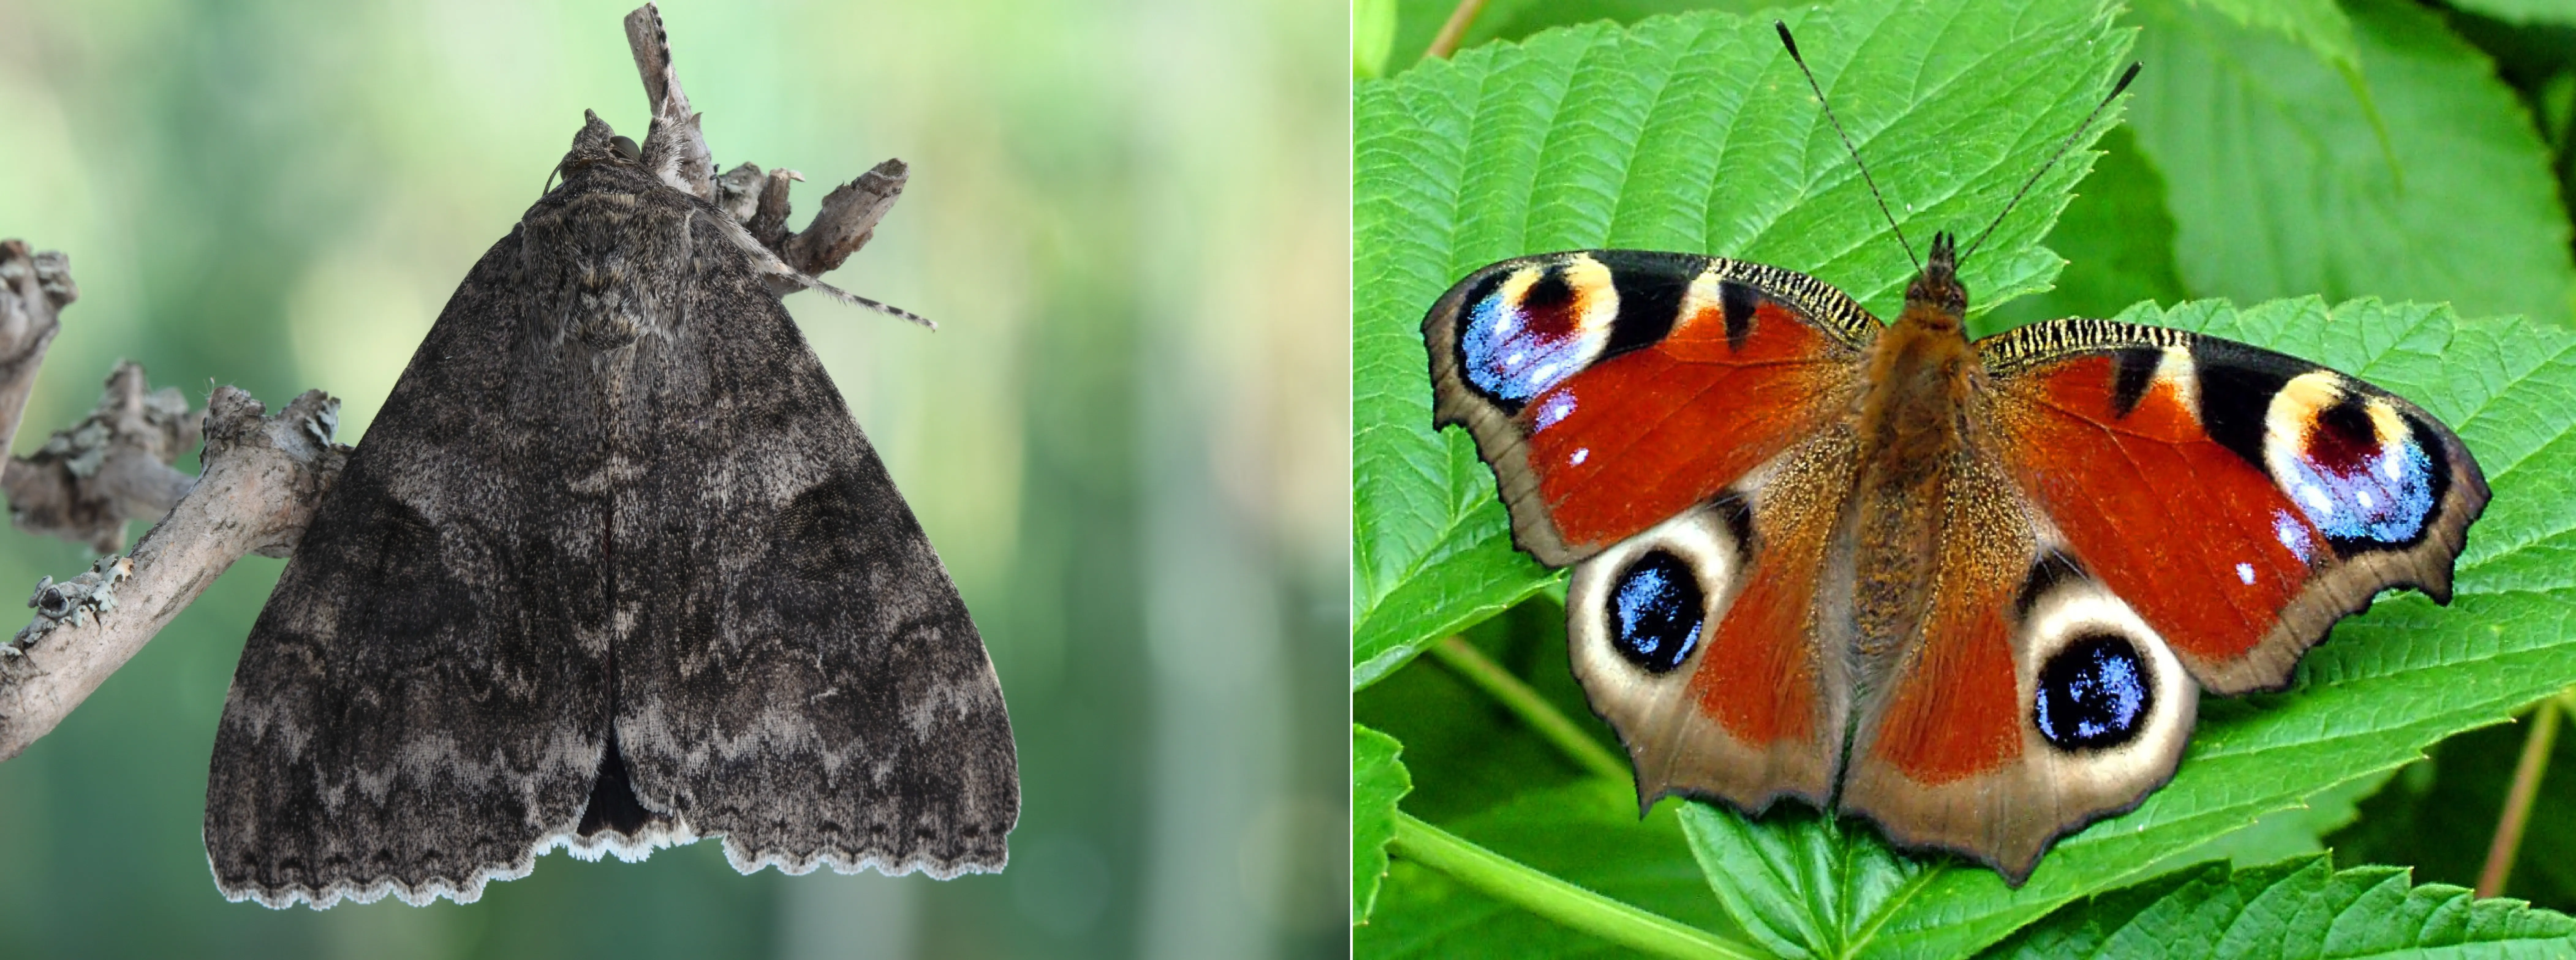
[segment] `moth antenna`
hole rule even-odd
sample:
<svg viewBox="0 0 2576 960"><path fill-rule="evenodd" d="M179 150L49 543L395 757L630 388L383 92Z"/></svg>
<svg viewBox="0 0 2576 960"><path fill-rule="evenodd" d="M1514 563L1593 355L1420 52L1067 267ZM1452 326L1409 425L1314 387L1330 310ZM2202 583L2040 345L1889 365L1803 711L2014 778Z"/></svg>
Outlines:
<svg viewBox="0 0 2576 960"><path fill-rule="evenodd" d="M2064 156L2102 113L2130 84L2142 69L2142 62L2133 62L2115 84L2113 88L2074 131L2068 135L2056 152L2020 187L1997 216L1959 258L1963 260L1977 249L2034 184Z"/></svg>
<svg viewBox="0 0 2576 960"><path fill-rule="evenodd" d="M722 212L708 213L702 211L699 215L715 224L729 241L749 255L763 272L796 288L818 290L839 301L912 322L936 331L936 323L912 312L842 290L788 264L754 238L741 224Z"/></svg>
<svg viewBox="0 0 2576 960"><path fill-rule="evenodd" d="M1860 156L1853 142L1834 114L1818 82L1798 51L1790 31L1783 21L1775 20L1775 26L1786 50L1808 81L1818 100L1824 114L1835 129L1900 243L1919 272L1922 261L1916 257Z"/></svg>
<svg viewBox="0 0 2576 960"><path fill-rule="evenodd" d="M844 291L832 285L810 277L804 277L810 282L808 289L818 290L841 302L860 307L914 323L935 331L937 327L935 322L907 310Z"/></svg>

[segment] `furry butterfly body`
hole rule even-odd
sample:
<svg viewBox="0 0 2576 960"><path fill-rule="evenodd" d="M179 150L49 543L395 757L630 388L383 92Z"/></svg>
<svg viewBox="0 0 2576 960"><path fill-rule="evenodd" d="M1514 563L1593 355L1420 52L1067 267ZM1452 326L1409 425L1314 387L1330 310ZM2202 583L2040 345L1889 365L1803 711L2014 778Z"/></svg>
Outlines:
<svg viewBox="0 0 2576 960"><path fill-rule="evenodd" d="M2475 462L2450 430L2409 402L2345 375L2274 352L2177 331L2081 318L2038 324L1973 342L1962 331L1967 297L1944 236L1889 326L1831 287L1795 272L1716 257L1591 250L1510 260L1479 270L1452 287L1424 320L1438 422L1466 426L1495 475L1520 548L1571 573L1567 599L1570 658L1593 706L1623 737L1645 804L1669 792L1712 797L1756 813L1786 796L1868 818L1900 845L1962 852L2020 882L2059 836L2131 807L2173 774L2203 691L2228 694L2285 686L2301 653L2382 589L2411 586L2446 600L2453 561L2489 493Z"/></svg>

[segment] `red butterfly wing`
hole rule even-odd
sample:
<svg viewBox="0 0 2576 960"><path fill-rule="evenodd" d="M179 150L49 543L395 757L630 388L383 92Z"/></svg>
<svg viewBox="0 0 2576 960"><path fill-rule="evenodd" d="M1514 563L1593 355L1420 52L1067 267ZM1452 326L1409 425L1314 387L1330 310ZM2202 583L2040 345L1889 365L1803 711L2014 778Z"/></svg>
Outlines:
<svg viewBox="0 0 2576 960"><path fill-rule="evenodd" d="M1803 275L1723 258L1596 250L1516 259L1479 270L1446 294L1424 321L1440 423L1466 425L1497 476L1519 545L1552 566L1578 565L1569 583L1569 648L1593 706L1619 730L1636 765L1642 803L1675 789L1725 798L1751 810L1789 794L1824 803L1841 753L1844 690L1840 658L1820 655L1848 639L1817 613L1842 490L1850 483L1853 449L1847 422L1860 386L1860 357L1880 326L1847 297Z"/></svg>
<svg viewBox="0 0 2576 960"><path fill-rule="evenodd" d="M1496 474L1519 546L1551 566L1566 566L1715 497L1720 491L1847 410L1859 387L1858 358L1880 325L1848 297L1802 274L1721 258L1629 251L1588 251L1513 259L1482 269L1451 288L1424 320L1438 423L1465 425Z"/></svg>
<svg viewBox="0 0 2576 960"><path fill-rule="evenodd" d="M2130 807L2173 774L2194 719L2198 687L2224 694L2285 685L2300 655L2380 590L2410 585L2447 599L2453 561L2488 494L2476 464L2449 429L2408 402L2345 375L2277 353L2178 331L2090 319L2030 326L1974 345L1988 385L1968 413L1977 426L1947 466L1928 606L1918 628L1897 644L1861 644L1849 769L1841 779L1840 808L1873 819L1899 844L1953 849L1985 861L2018 884L2057 837Z"/></svg>
<svg viewBox="0 0 2576 960"><path fill-rule="evenodd" d="M2072 556L2151 624L2205 688L2224 694L2284 686L2300 654L2382 589L2412 586L2447 601L2454 557L2490 495L2477 464L2452 431L2411 403L2352 377L2295 358L2232 342L2159 328L2077 318L2021 328L1977 344L1993 377L1992 413L2001 453L2031 500L2056 525Z"/></svg>

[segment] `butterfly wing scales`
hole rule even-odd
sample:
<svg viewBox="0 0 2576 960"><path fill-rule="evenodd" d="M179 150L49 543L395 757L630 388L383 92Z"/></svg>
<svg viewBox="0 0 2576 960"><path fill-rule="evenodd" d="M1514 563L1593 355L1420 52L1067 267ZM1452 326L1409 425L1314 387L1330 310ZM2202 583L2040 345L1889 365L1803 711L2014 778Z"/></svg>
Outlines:
<svg viewBox="0 0 2576 960"><path fill-rule="evenodd" d="M1929 600L1918 634L1880 658L1864 657L1850 762L1839 801L1841 810L1869 818L1900 845L1949 849L1985 862L2017 885L2058 837L2132 806L2172 774L2196 716L2196 692L2187 673L2125 601L2068 561L2052 532L2027 513L2011 476L1987 450L1959 450L1950 469ZM2056 682L2051 674L2080 673L2088 690L2113 690L2107 710L2069 710L2066 697L2054 696L2055 714L2036 708Z"/></svg>
<svg viewBox="0 0 2576 960"><path fill-rule="evenodd" d="M1828 611L1836 521L1842 504L1829 477L1849 475L1855 450L1847 430L1829 430L1785 453L1710 503L1620 542L1575 566L1568 587L1569 649L1573 668L1595 711L1617 730L1633 761L1641 806L1671 792L1717 798L1748 811L1760 811L1785 795L1822 805L1829 797L1839 761L1848 686L1841 659L1823 653L1848 638ZM1660 557L1673 558L1698 584L1681 655L1666 645L1646 651L1634 624L1656 599L1649 587Z"/></svg>
<svg viewBox="0 0 2576 960"><path fill-rule="evenodd" d="M1862 685L1887 692L1862 703L1842 808L1872 818L1903 844L1949 848L1983 860L2018 882L2057 837L2132 807L2172 775L2190 730L2198 688L2224 694L2285 686L2301 654L2383 589L2417 587L2446 600L2453 562L2488 493L2474 460L2447 427L2409 402L2335 371L2247 345L2166 329L2079 318L2019 329L1976 345L1993 380L1988 404L1993 460L1971 499L2027 502L2027 549L1981 560L1961 556L1961 547L2012 523L2010 518L1951 517L1932 615L1904 658ZM2010 738L1962 735L1961 725L2007 716L2016 728ZM1993 665L2006 652L2013 667L2008 689ZM1985 703L2011 688L2009 704Z"/></svg>
<svg viewBox="0 0 2576 960"><path fill-rule="evenodd" d="M1833 623L1819 612L1841 501L1827 492L1848 486L1854 450L1847 424L1860 356L1880 325L1845 296L1805 276L1731 259L1595 250L1505 261L1468 276L1436 305L1424 323L1440 422L1468 426L1511 508L1516 541L1549 564L1577 565L1569 585L1569 649L1594 708L1618 729L1636 765L1642 803L1670 791L1717 797L1759 810L1781 796L1827 799L1839 754L1843 690L1839 663L1813 633ZM1690 627L1654 653L1613 621L1649 611L1660 595ZM1686 603L1648 588L1675 577L1691 581Z"/></svg>
<svg viewBox="0 0 2576 960"><path fill-rule="evenodd" d="M1465 425L1495 473L1519 545L1547 564L1564 567L1708 499L1838 415L1858 385L1852 367L1879 325L1849 298L1804 275L1729 259L1629 251L1588 251L1520 258L1488 266L1456 284L1431 310L1424 323L1438 423Z"/></svg>
<svg viewBox="0 0 2576 960"><path fill-rule="evenodd" d="M1994 377L1993 414L2009 466L2034 502L2062 531L2071 552L2161 632L2204 687L2223 695L2284 686L2301 653L2382 590L2410 586L2447 601L2454 561L2490 494L2476 461L2450 429L2414 404L2355 378L2296 358L2217 338L2112 321L2074 319L2023 327L1978 344Z"/></svg>

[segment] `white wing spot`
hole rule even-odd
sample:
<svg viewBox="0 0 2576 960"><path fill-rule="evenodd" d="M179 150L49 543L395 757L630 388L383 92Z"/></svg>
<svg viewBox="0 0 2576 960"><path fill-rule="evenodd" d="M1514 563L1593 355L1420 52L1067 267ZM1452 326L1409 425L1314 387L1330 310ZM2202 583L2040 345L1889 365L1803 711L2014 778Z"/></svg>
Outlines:
<svg viewBox="0 0 2576 960"><path fill-rule="evenodd" d="M2301 484L2298 492L2301 499L2311 508L2309 512L2312 517L2333 512L2333 503L2324 491L2313 485Z"/></svg>
<svg viewBox="0 0 2576 960"><path fill-rule="evenodd" d="M2256 574L2250 563L2239 562L2235 567L2237 575L2242 583L2250 586L2255 582Z"/></svg>

